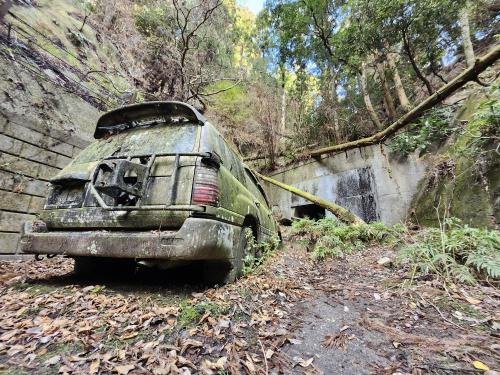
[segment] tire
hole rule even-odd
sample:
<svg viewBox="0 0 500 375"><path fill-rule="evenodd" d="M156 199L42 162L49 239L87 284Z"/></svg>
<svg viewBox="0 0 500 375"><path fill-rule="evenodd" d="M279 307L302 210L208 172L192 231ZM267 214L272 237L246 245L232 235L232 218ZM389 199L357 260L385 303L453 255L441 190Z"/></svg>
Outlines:
<svg viewBox="0 0 500 375"><path fill-rule="evenodd" d="M227 263L207 261L204 266L204 281L209 284L217 284L221 285L234 282L240 277L242 276L244 263L244 259L248 252L248 241L246 235L246 231L251 228L245 225L241 230L234 253L234 258Z"/></svg>
<svg viewBox="0 0 500 375"><path fill-rule="evenodd" d="M134 273L136 266L135 261L128 259L105 258L93 257L74 257L74 273L81 276L98 277L106 276L107 277L112 276L110 277L125 275Z"/></svg>

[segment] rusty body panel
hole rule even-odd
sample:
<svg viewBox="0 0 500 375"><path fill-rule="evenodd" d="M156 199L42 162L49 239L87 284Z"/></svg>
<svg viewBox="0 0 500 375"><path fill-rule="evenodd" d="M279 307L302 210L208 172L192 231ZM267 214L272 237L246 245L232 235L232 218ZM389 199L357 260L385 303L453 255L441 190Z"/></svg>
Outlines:
<svg viewBox="0 0 500 375"><path fill-rule="evenodd" d="M234 260L243 227L251 228L260 243L277 234L278 229L259 181L226 142L216 128L193 108L178 102L152 102L125 107L103 115L97 124L95 136L97 140L81 152L72 162L51 180L52 188L37 222L25 224L21 244L22 252L39 254L59 254L77 257L108 257L142 259L187 260Z"/></svg>

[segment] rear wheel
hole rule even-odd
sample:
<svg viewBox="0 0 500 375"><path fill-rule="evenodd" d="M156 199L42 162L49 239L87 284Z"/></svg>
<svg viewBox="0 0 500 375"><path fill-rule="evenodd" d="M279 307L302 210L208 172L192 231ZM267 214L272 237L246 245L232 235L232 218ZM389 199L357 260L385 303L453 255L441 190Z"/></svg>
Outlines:
<svg viewBox="0 0 500 375"><path fill-rule="evenodd" d="M252 229L250 227L244 226L241 231L234 252L234 258L228 263L215 262L209 261L204 264L204 279L206 283L213 284L225 284L233 282L241 276L243 272L244 260L249 251L249 246L247 235L247 231Z"/></svg>
<svg viewBox="0 0 500 375"><path fill-rule="evenodd" d="M79 275L86 276L116 276L120 275L131 274L135 271L136 265L135 261L130 259L105 258L97 257L74 257L74 272Z"/></svg>

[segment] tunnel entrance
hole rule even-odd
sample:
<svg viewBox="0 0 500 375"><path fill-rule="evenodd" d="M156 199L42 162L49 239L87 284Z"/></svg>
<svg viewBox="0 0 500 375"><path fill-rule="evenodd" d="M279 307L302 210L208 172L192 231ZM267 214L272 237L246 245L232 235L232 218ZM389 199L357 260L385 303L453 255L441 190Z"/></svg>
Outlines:
<svg viewBox="0 0 500 375"><path fill-rule="evenodd" d="M321 219L325 217L325 209L315 204L305 204L307 205L302 205L293 207L293 217L298 218L303 218L307 217L311 219L316 220Z"/></svg>

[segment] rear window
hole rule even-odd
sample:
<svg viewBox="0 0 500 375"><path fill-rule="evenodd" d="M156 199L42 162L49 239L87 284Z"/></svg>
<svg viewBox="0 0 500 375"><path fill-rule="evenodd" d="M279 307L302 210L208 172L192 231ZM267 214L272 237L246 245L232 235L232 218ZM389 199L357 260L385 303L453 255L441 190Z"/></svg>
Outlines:
<svg viewBox="0 0 500 375"><path fill-rule="evenodd" d="M101 160L107 157L114 156L130 156L146 154L175 153L193 152L195 146L197 131L200 125L188 124L174 124L157 125L153 126L155 127L130 129L114 135L106 139L100 139L92 143L75 158L75 163L84 163Z"/></svg>

